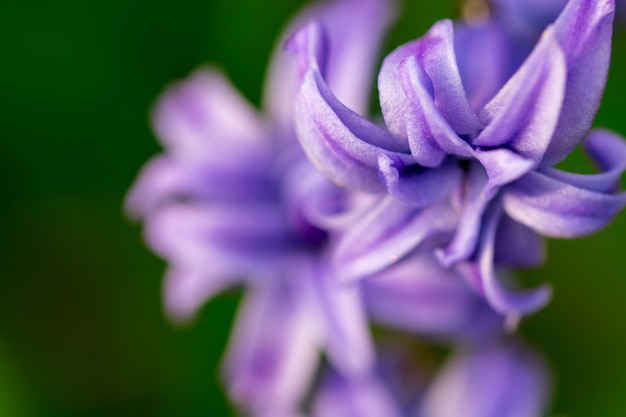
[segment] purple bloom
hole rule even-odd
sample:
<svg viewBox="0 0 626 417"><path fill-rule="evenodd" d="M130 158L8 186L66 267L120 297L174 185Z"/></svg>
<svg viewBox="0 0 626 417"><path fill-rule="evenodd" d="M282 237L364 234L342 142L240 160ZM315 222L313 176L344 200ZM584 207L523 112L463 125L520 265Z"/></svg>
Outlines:
<svg viewBox="0 0 626 417"><path fill-rule="evenodd" d="M328 247L341 231L359 197L349 195L328 182L313 169L298 147L291 123L292 100L297 80L281 54L272 63L265 96L268 118L260 117L216 70L202 70L168 89L157 104L153 119L156 134L166 149L166 153L153 159L141 173L127 200L128 212L144 221L148 245L168 262L164 296L167 313L176 322L190 319L207 299L226 287L245 284L246 290L225 363L225 376L231 396L237 404L260 415L276 415L296 408L306 392L323 348L339 371L348 374L362 374L372 366L373 354L359 286L339 286L332 277L327 258ZM314 17L322 20L333 35L331 66L328 75L334 91L352 105L366 109L368 94L362 88L372 73L373 61L382 32L391 19L392 6L384 1L339 0L315 5L299 15L294 24L302 24Z"/></svg>
<svg viewBox="0 0 626 417"><path fill-rule="evenodd" d="M480 348L473 348L456 354L434 379L420 406L419 417L540 417L544 415L550 390L549 375L542 359L519 341L508 341L501 344L490 345Z"/></svg>
<svg viewBox="0 0 626 417"><path fill-rule="evenodd" d="M438 22L424 37L395 49L385 60L378 76L381 106L387 129L376 126L342 104L327 86L324 75L327 55L323 28L313 23L295 35L288 45L303 64L301 89L297 98L295 119L300 141L314 165L336 183L344 187L377 194L388 193L391 200L382 202L340 240L334 259L348 279L367 276L381 270L417 248L426 249L439 239L438 255L443 265L456 268L497 311L514 316L540 308L551 296L546 286L524 293L511 292L497 275L494 265L532 266L543 260L543 245L536 233L553 237L569 238L592 233L607 225L626 203L626 195L616 193L619 177L626 167L626 146L621 138L604 131L593 132L585 142L586 150L604 172L590 177L562 172L550 167L562 159L585 137L599 104L608 69L614 4L610 1L572 0L522 63L516 68L514 46L493 26L479 32L463 26L456 34L451 21Z"/></svg>

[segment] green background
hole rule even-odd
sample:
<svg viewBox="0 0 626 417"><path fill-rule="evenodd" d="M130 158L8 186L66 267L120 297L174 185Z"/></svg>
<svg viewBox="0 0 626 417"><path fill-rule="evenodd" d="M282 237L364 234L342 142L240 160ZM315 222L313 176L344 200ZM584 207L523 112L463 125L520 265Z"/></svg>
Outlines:
<svg viewBox="0 0 626 417"><path fill-rule="evenodd" d="M302 2L245 0L183 0L159 2L143 0L89 2L82 0L0 0L0 417L62 416L233 416L219 384L219 363L238 296L230 292L208 303L199 320L187 328L178 328L165 321L160 304L160 287L164 264L143 247L138 226L128 223L121 210L123 198L141 165L159 150L148 124L148 110L159 92L171 80L181 78L204 62L221 66L244 95L258 105L265 63L281 27ZM592 237L571 241L550 241L547 266L522 276L529 283L552 282L556 295L548 308L524 322L521 331L546 353L556 373L557 386L553 406L553 416L613 417L626 415L626 247L626 219L623 215L608 229ZM596 123L626 135L626 31L616 34L609 85ZM408 2L387 43L387 51L394 45L420 36L436 20L457 14L453 1ZM586 162L579 152L564 165L569 169L589 170Z"/></svg>

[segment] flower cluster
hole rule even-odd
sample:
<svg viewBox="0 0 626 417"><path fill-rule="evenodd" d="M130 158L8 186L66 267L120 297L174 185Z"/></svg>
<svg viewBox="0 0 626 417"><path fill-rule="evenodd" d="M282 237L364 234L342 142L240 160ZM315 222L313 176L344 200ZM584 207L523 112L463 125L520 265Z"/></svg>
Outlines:
<svg viewBox="0 0 626 417"><path fill-rule="evenodd" d="M590 234L606 226L626 204L626 194L618 192L620 176L626 167L626 142L605 130L589 130L602 95L608 71L614 9L614 0L575 0L546 2L497 0L491 14L437 22L427 34L394 50L383 62L377 79L384 126L366 119L378 48L397 10L389 0L335 0L313 4L293 19L272 59L264 97L264 114L255 112L216 69L203 69L167 89L156 106L152 122L166 151L144 167L126 202L129 214L144 221L147 244L169 263L164 286L165 309L173 321L189 321L209 298L229 286L243 286L244 294L225 361L224 376L230 398L243 410L255 416L378 417L412 416L429 417L539 417L546 407L550 378L541 358L512 333L520 317L546 305L551 291L547 285L528 291L517 291L509 270L541 264L545 257L542 236L569 238ZM370 323L453 349L452 357L442 366L420 366L420 353L372 336ZM553 167L581 143L602 172L593 176L568 173Z"/></svg>

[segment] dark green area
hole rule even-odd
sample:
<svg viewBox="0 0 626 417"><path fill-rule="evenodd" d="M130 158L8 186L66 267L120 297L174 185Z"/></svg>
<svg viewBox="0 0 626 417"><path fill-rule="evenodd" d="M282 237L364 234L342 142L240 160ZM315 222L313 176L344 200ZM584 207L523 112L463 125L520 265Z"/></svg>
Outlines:
<svg viewBox="0 0 626 417"><path fill-rule="evenodd" d="M194 325L180 329L165 321L160 303L161 277L165 265L143 246L139 227L126 221L120 208L125 194L142 164L159 150L148 125L148 111L154 99L170 81L181 78L203 63L213 63L224 69L242 93L257 105L267 58L281 27L302 2L245 0L112 1L99 3L74 0L0 0L0 180L3 195L0 216L0 415L8 417L57 416L61 417L233 415L219 384L219 362L239 296L230 292L210 302ZM556 296L549 307L523 324L522 331L549 356L557 376L558 387L554 405L555 415L606 417L626 415L626 303L626 220L622 215L610 229L591 237L574 241L551 241L547 266L523 275L530 282L552 282ZM626 76L626 31L616 37L609 85L597 123L626 135ZM455 13L453 1L427 2L408 1L401 19L391 34L389 46L420 36L436 20ZM578 153L567 168L584 169L586 163Z"/></svg>

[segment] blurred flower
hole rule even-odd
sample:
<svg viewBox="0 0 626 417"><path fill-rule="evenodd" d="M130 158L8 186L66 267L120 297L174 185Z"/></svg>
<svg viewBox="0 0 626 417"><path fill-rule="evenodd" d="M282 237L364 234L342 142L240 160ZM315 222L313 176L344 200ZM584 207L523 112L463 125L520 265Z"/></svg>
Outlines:
<svg viewBox="0 0 626 417"><path fill-rule="evenodd" d="M599 104L608 72L614 5L612 1L572 0L517 68L509 57L524 53L492 26L477 31L464 25L456 34L450 20L437 23L424 37L395 49L385 60L379 74L379 93L386 130L355 114L335 97L325 82L326 58L324 29L313 23L292 37L289 46L302 63L302 86L297 97L295 119L299 138L312 163L338 185L365 192L391 196L364 218L367 226L357 225L344 238L356 244L339 243L335 261L347 280L363 277L384 269L418 247L432 244L434 238L442 240L436 252L443 266L456 268L477 292L483 295L495 310L512 318L535 310L547 302L551 291L545 286L523 293L511 292L496 273L494 265L532 266L543 261L543 244L537 233L553 237L569 238L592 233L607 225L626 203L626 195L616 193L620 176L626 167L626 145L620 138L606 131L596 131L584 142L588 152L604 173L588 176L566 173L551 167L563 159L586 135ZM377 245L360 244L352 235L376 223Z"/></svg>
<svg viewBox="0 0 626 417"><path fill-rule="evenodd" d="M225 375L230 395L237 404L258 414L276 415L296 407L308 389L319 359L319 349L325 350L336 368L345 374L360 374L368 371L373 362L368 326L358 286L338 286L327 265L327 248L349 218L354 199L319 175L304 157L294 136L291 120L296 83L292 62L279 53L272 62L264 99L267 113L265 118L258 115L217 71L200 69L184 81L171 86L158 102L153 119L156 134L166 148L166 153L153 159L142 171L127 199L127 212L145 222L147 243L169 263L164 289L167 314L176 322L190 319L207 299L228 286L245 284L246 290L225 363ZM329 83L342 99L365 111L370 93L362 88L372 77L374 60L382 35L393 14L392 4L381 0L338 0L316 4L299 15L288 31L314 17L322 20L332 35L333 54L330 58Z"/></svg>
<svg viewBox="0 0 626 417"><path fill-rule="evenodd" d="M420 410L419 417L540 417L544 415L551 389L549 375L543 360L534 352L517 340L509 341L458 352L445 366L435 378L424 397L423 403L419 405Z"/></svg>

